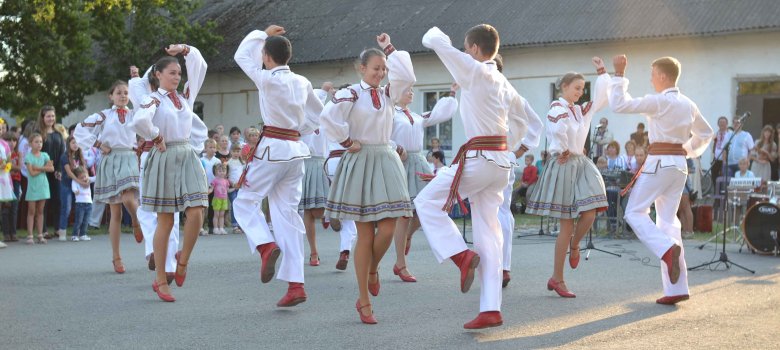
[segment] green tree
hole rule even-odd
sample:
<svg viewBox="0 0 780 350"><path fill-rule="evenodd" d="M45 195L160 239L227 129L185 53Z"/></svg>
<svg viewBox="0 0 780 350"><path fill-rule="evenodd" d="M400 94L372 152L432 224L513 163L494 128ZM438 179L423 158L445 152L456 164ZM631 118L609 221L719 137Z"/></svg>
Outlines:
<svg viewBox="0 0 780 350"><path fill-rule="evenodd" d="M67 0L6 0L0 2L0 108L11 111L12 115L23 118L35 117L35 112L41 105L50 104L56 107L60 116L72 111L84 109L86 96L105 89L116 79L128 79L128 66L137 64L142 71L163 54L162 47L171 43L187 43L198 47L207 59L216 53L214 45L223 39L213 33L214 23L191 23L188 18L201 3L187 0L107 0L89 1Z"/></svg>

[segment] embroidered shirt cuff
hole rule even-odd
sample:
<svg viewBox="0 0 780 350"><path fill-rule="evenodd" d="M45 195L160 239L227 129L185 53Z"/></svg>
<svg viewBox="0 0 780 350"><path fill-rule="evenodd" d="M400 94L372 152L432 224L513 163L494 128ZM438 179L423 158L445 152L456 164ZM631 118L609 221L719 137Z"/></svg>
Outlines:
<svg viewBox="0 0 780 350"><path fill-rule="evenodd" d="M383 49L383 50L386 56L388 56L394 52L395 50L394 46L391 44L390 44Z"/></svg>

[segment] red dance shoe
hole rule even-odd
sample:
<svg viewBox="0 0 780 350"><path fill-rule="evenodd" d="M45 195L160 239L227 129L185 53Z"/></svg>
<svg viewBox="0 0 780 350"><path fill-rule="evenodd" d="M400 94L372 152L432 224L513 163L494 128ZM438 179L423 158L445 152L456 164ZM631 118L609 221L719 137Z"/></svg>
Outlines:
<svg viewBox="0 0 780 350"><path fill-rule="evenodd" d="M182 264L177 262L176 273L175 271L174 278L175 282L178 287L182 287L184 282L186 278L186 272L187 264Z"/></svg>
<svg viewBox="0 0 780 350"><path fill-rule="evenodd" d="M369 272L369 275L377 275L377 282L373 284L372 283L368 283L368 289L371 295L376 296L378 296L380 288L380 282L378 276L378 271L374 272Z"/></svg>
<svg viewBox="0 0 780 350"><path fill-rule="evenodd" d="M158 284L156 280L154 280L152 285L153 289L157 294L160 299L166 302L173 302L176 300L172 295L164 293L159 290L159 288Z"/></svg>
<svg viewBox="0 0 780 350"><path fill-rule="evenodd" d="M330 227L330 222L325 220L325 217L322 217L321 220L322 225L324 229L328 229L329 225Z"/></svg>
<svg viewBox="0 0 780 350"><path fill-rule="evenodd" d="M154 253L151 253L149 257L148 264L148 269L151 271L155 271L156 265L155 261L154 260Z"/></svg>
<svg viewBox="0 0 780 350"><path fill-rule="evenodd" d="M291 307L307 301L307 296L303 287L303 283L289 282L288 291L283 297L277 304L278 307Z"/></svg>
<svg viewBox="0 0 780 350"><path fill-rule="evenodd" d="M274 276L275 270L275 266L276 262L280 255L280 250L278 246L274 241L269 243L263 244L256 248L260 254L261 260L261 269L260 273L261 277L261 282L264 283L271 281Z"/></svg>
<svg viewBox="0 0 780 350"><path fill-rule="evenodd" d="M370 303L362 306L361 307L360 302L359 298L356 302L356 307L358 314L359 312L360 320L365 324L377 324L377 321L373 314L373 310L369 316L366 316L360 311L364 308L369 307L372 305Z"/></svg>
<svg viewBox="0 0 780 350"><path fill-rule="evenodd" d="M506 288L511 280L510 273L508 270L503 270L503 275L502 288Z"/></svg>
<svg viewBox="0 0 780 350"><path fill-rule="evenodd" d="M666 264L668 269L668 273L670 280L671 284L676 284L679 279L680 273L679 256L680 258L682 248L679 245L675 244L669 248L662 257L662 259Z"/></svg>
<svg viewBox="0 0 780 350"><path fill-rule="evenodd" d="M576 269L579 263L580 259L580 251L578 246L576 250L570 246L569 258L569 262L570 266L572 269Z"/></svg>
<svg viewBox="0 0 780 350"><path fill-rule="evenodd" d="M486 312L480 312L478 316L473 320L467 323L462 326L466 329L481 329L485 328L501 326L503 323L502 317L500 311L488 311Z"/></svg>
<svg viewBox="0 0 780 350"><path fill-rule="evenodd" d="M407 268L405 267L407 266L400 267L400 268L394 265L393 268L393 273L398 276L399 276L402 281L407 282L417 282L416 277L410 274L403 274L400 272Z"/></svg>
<svg viewBox="0 0 780 350"><path fill-rule="evenodd" d="M310 266L319 266L320 264L320 260L318 255L317 254L314 254L310 255Z"/></svg>
<svg viewBox="0 0 780 350"><path fill-rule="evenodd" d="M112 261L114 269L116 273L121 274L125 273L125 268L122 262L121 263L121 258L119 258Z"/></svg>
<svg viewBox="0 0 780 350"><path fill-rule="evenodd" d="M669 305L673 305L682 301L688 300L689 299L689 295L685 294L686 295L666 296L665 296L656 300L657 305L658 304Z"/></svg>
<svg viewBox="0 0 780 350"><path fill-rule="evenodd" d="M564 281L556 282L553 278L549 278L547 285L547 289L552 291L553 290L560 296L566 298L575 298L576 296L575 294L565 289L565 285Z"/></svg>
<svg viewBox="0 0 780 350"><path fill-rule="evenodd" d="M336 269L341 270L345 270L347 267L349 259L349 250L345 250L340 253L340 255L336 265Z"/></svg>
<svg viewBox="0 0 780 350"><path fill-rule="evenodd" d="M473 251L468 249L451 257L454 263L459 267L461 274L460 282L461 288L461 292L464 293L468 292L473 282L475 269L478 267L480 260L479 255Z"/></svg>
<svg viewBox="0 0 780 350"><path fill-rule="evenodd" d="M134 236L137 243L141 243L143 240L144 239L142 231L139 225L133 227L134 232Z"/></svg>

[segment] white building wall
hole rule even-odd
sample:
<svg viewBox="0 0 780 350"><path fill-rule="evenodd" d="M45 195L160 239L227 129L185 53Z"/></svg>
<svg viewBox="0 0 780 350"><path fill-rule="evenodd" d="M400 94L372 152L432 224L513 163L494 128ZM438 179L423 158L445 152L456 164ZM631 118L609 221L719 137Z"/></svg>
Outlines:
<svg viewBox="0 0 780 350"><path fill-rule="evenodd" d="M760 78L780 78L780 44L780 32L759 33L704 37L651 40L635 40L620 42L502 50L505 63L505 74L541 117L545 118L551 98L549 86L565 73L572 70L583 73L591 81L596 77L590 58L597 55L604 59L611 72L611 56L625 52L629 59L627 77L632 81L629 90L635 97L653 92L649 81L651 61L657 57L670 55L679 59L683 66L680 84L681 91L696 101L708 121L714 126L720 115L732 116L735 112L738 80ZM204 119L209 128L221 123L227 128L234 125L244 127L257 124L260 120L256 89L251 81L239 70L208 74L198 100L204 103ZM424 91L447 90L453 79L432 53L412 56L418 81L416 99L411 106L414 111L422 112ZM352 62L330 62L292 66L292 70L309 78L316 89L323 81L331 81L337 84L358 82L359 78ZM605 109L594 119L597 125L599 117L606 116L610 122L609 128L621 145L629 139L629 135L644 118L636 115L616 115ZM70 113L65 124L71 124L96 110L110 105L104 92L89 97L87 111ZM462 124L457 116L453 124L453 148L457 149L465 140ZM711 156L705 154L704 165ZM397 43L398 49L403 49L403 43Z"/></svg>

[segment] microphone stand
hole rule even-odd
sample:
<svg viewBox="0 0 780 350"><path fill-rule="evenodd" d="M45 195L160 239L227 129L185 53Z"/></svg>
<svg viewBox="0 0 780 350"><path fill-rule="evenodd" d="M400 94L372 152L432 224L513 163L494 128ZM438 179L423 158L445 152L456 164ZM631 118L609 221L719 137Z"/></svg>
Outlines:
<svg viewBox="0 0 780 350"><path fill-rule="evenodd" d="M527 235L520 234L516 236L516 238L533 237L547 236L552 237L558 237L557 233L553 233L553 231L550 231L550 220L555 220L551 218L547 218L547 233L545 233L544 227L546 215L540 215L540 226L538 234L525 234ZM544 159L542 164L546 167L548 162L550 162L550 157L548 153L546 161ZM548 141L545 137L545 149L544 147L545 154L547 154L548 148ZM526 193L526 201L530 193L528 190ZM554 231L557 231L557 221L554 228ZM537 180L537 185L539 184L539 180Z"/></svg>

